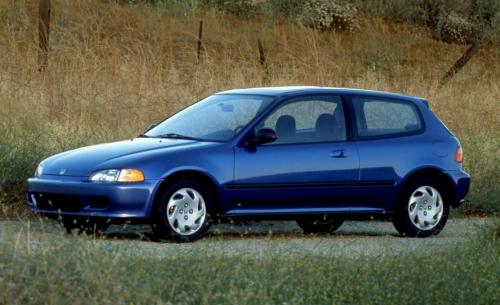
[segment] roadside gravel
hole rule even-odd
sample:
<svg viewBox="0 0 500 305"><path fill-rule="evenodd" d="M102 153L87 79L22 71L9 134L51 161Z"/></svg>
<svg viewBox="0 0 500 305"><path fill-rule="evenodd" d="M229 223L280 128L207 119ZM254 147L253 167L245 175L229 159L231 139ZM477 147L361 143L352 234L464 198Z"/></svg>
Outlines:
<svg viewBox="0 0 500 305"><path fill-rule="evenodd" d="M149 226L111 226L105 235L97 238L84 236L70 236L64 233L62 228L57 223L48 221L40 222L0 221L0 245L5 246L15 246L20 243L29 243L32 250L50 248L51 240L63 239L90 241L94 246L107 247L125 255L157 258L196 255L200 257L221 257L261 258L281 256L295 256L306 257L313 256L329 258L342 257L357 259L401 255L413 252L438 252L452 248L459 250L478 234L482 227L492 225L494 220L490 218L458 218L449 220L447 226L439 235L429 238L400 238L390 222L368 221L364 222L354 221L345 222L335 234L319 235L305 235L294 222L269 222L238 224L225 224L213 226L207 236L201 240L191 244L178 244L153 240Z"/></svg>

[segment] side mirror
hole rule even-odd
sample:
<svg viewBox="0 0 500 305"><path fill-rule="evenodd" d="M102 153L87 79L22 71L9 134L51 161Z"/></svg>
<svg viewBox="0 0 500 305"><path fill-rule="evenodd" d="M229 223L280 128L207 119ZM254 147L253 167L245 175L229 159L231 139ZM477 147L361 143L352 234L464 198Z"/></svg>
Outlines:
<svg viewBox="0 0 500 305"><path fill-rule="evenodd" d="M247 146L254 146L256 145L270 143L276 141L277 137L275 131L272 129L268 128L264 128L256 131L255 135L249 139L246 143Z"/></svg>
<svg viewBox="0 0 500 305"><path fill-rule="evenodd" d="M152 124L151 124L147 127L146 132L152 129L158 125L158 123L154 123Z"/></svg>

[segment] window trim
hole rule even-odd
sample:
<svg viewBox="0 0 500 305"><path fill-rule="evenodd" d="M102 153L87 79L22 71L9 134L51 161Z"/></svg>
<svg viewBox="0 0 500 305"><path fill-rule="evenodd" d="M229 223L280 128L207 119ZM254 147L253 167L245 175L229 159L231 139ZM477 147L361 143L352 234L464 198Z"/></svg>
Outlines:
<svg viewBox="0 0 500 305"><path fill-rule="evenodd" d="M338 103L342 106L342 110L344 119L345 131L345 140L333 141L309 142L283 143L276 143L272 142L264 145L257 145L260 147L282 146L297 145L309 145L333 143L341 143L350 142L352 138L351 121L351 117L350 119L351 112L348 105L344 95L340 94L303 94L287 97L278 102L274 105L270 107L270 109L257 120L243 137L240 143L243 143L248 136L253 133L255 128L273 114L276 110L285 105L294 102L300 102L301 100L314 99L325 99L326 102L327 99L338 98ZM333 100L330 102L334 102Z"/></svg>
<svg viewBox="0 0 500 305"><path fill-rule="evenodd" d="M352 139L356 141L373 140L382 139L386 139L404 137L417 135L425 133L426 127L425 121L421 111L417 105L413 101L409 100L395 98L389 97L383 97L367 95L345 95L346 99L348 102L349 111L352 119L350 121L352 133ZM419 129L413 131L393 133L384 135L364 136L359 135L357 124L356 122L357 118L357 114L354 105L355 102L352 100L356 98L374 101L383 101L396 103L408 105L413 108L421 125Z"/></svg>

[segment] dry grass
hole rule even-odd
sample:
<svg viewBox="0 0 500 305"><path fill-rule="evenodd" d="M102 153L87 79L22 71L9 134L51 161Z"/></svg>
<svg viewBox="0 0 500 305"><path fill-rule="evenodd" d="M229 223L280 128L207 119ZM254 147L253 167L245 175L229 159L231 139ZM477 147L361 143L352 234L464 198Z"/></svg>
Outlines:
<svg viewBox="0 0 500 305"><path fill-rule="evenodd" d="M469 210L498 210L499 182L500 49L488 45L442 90L437 89L438 80L464 51L466 46L449 45L432 40L430 31L424 28L374 19L366 21L364 29L355 34L341 33L321 33L286 22L268 19L244 20L212 10L174 10L167 6L156 7L149 5L122 6L112 1L53 0L50 59L48 72L41 76L36 67L37 37L36 0L0 0L0 165L3 169L0 175L0 186L18 185L31 174L40 159L53 153L82 145L131 137L141 132L149 123L157 121L204 96L216 91L236 87L295 84L365 88L400 92L429 98L433 108L442 119L461 139L465 149L466 167L474 175ZM196 35L199 18L205 21L203 62L196 66ZM269 83L263 83L263 73L258 61L257 37L263 41L269 67ZM0 204L0 214L9 214L10 206Z"/></svg>

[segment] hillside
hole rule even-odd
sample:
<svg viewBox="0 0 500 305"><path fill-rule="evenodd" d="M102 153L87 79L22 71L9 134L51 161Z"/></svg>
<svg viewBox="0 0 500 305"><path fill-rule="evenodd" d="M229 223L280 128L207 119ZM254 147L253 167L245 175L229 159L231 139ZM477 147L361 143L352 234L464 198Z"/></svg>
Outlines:
<svg viewBox="0 0 500 305"><path fill-rule="evenodd" d="M499 186L500 102L500 48L494 44L485 44L470 62L444 88L438 89L439 80L454 62L461 56L468 46L435 41L430 28L380 17L367 18L356 32L317 31L285 18L266 17L244 18L218 10L179 10L167 5L125 5L112 1L87 1L53 0L48 71L42 74L37 71L38 26L36 1L0 0L0 168L0 183L3 193L0 203L0 216L12 215L22 210L13 207L20 198L22 182L31 175L41 159L54 153L84 145L132 137L142 132L146 126L215 91L238 87L293 85L311 85L362 88L400 92L428 98L433 109L461 140L465 150L465 166L472 175L473 186L464 211L498 211ZM198 26L203 19L203 52L199 63L196 54ZM266 63L264 68L259 62L258 39L262 41Z"/></svg>

